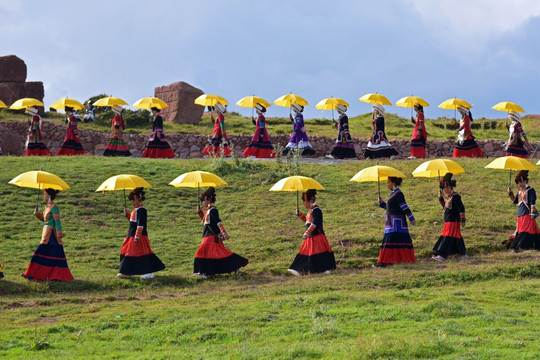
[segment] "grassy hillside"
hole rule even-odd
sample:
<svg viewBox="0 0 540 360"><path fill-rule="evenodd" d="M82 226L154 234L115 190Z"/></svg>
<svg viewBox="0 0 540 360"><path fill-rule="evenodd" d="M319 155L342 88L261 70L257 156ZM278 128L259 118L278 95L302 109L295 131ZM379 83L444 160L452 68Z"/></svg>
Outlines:
<svg viewBox="0 0 540 360"><path fill-rule="evenodd" d="M0 280L0 357L19 358L93 357L120 358L260 359L331 358L507 358L519 350L520 358L536 358L540 347L534 331L539 325L540 255L536 252L509 254L500 244L515 228L515 208L506 195L508 173L484 169L489 159L459 160L467 172L456 176L466 209L468 221L463 234L471 259L464 262L433 263L430 259L431 249L442 229L442 212L437 201L437 180L408 177L401 187L418 223L411 231L418 263L373 270L370 265L376 261L384 227L384 211L377 206L377 184L348 182L356 172L375 163L366 160L327 165L237 160L193 160L114 159L87 156L40 158L0 157L0 229L2 249L0 255L7 278ZM42 224L32 216L37 191L15 187L6 183L20 173L41 168L61 176L71 187L56 198L63 220L67 260L76 280L68 283L29 282L17 276L25 269L40 238ZM196 213L196 189L177 189L167 185L176 176L195 169L211 171L224 177L230 186L218 188L217 208L231 237L226 246L251 260L238 276L226 275L203 281L192 277L193 256L201 240L202 227ZM122 192L94 193L104 179L124 172L142 176L154 186L147 191L148 229L152 249L168 267L152 280L116 279L120 248L129 224L122 215ZM325 230L336 255L338 269L334 274L291 277L286 271L302 243L303 224L293 215L296 204L295 194L267 191L279 179L293 174L298 173L315 178L328 189L319 193L318 202L324 211ZM409 175L422 161L384 161ZM535 173L530 177L533 187L537 182ZM383 198L389 194L382 183Z"/></svg>
<svg viewBox="0 0 540 360"><path fill-rule="evenodd" d="M476 138L481 140L492 139L506 141L508 137L508 132L505 126L504 119L483 119L473 121L473 133ZM414 127L408 118L404 118L397 115L388 113L385 117L386 123L386 133L390 139L410 139ZM450 118L426 119L429 136L428 140L437 140L456 139L454 120ZM197 124L165 124L165 133L185 133L207 135L211 135L213 127L210 117L204 117L202 121ZM231 113L226 116L226 130L229 135L246 134L252 134L255 128L249 118L243 117L235 113ZM372 135L371 113L360 115L351 115L350 126L353 137L362 138L368 138ZM335 137L337 132L330 119L307 119L306 124L309 136L320 136ZM291 133L292 127L289 118L282 118L268 117L268 128L270 135ZM532 115L522 120L523 127L531 141L540 141L540 123L536 116ZM145 122L134 124L128 122L126 132L131 133L143 133L148 134L152 131L150 124ZM28 119L25 115L5 110L0 110L0 121L25 121ZM97 123L80 123L79 128L105 132L110 132L110 127L107 122ZM54 113L47 113L46 121L53 121L57 123L63 123L63 115ZM327 116L331 117L329 111Z"/></svg>

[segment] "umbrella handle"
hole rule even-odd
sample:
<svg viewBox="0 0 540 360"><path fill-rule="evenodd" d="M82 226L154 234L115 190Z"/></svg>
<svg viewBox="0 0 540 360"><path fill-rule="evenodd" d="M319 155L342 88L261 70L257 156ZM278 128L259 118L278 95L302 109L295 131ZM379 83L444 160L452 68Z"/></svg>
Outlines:
<svg viewBox="0 0 540 360"><path fill-rule="evenodd" d="M377 180L378 186L378 196L380 197L381 196L380 185L379 176L378 178L378 182Z"/></svg>
<svg viewBox="0 0 540 360"><path fill-rule="evenodd" d="M297 189L297 215L299 212L299 192Z"/></svg>

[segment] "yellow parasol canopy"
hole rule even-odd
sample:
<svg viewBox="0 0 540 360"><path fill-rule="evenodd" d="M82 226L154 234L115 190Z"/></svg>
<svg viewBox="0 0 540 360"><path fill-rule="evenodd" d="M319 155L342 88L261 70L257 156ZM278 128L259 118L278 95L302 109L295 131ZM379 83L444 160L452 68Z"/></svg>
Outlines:
<svg viewBox="0 0 540 360"><path fill-rule="evenodd" d="M228 105L228 101L226 99L219 95L209 94L203 94L196 98L194 102L196 104L204 106L215 106L218 102L222 104L223 105Z"/></svg>
<svg viewBox="0 0 540 360"><path fill-rule="evenodd" d="M414 107L414 105L419 104L423 107L427 107L430 105L425 100L419 97L415 96L408 96L400 99L395 103L396 106L410 108Z"/></svg>
<svg viewBox="0 0 540 360"><path fill-rule="evenodd" d="M168 105L162 100L156 97L144 97L146 98L142 98L135 102L132 106L139 109L150 109L154 107L159 109L163 109L168 107Z"/></svg>
<svg viewBox="0 0 540 360"><path fill-rule="evenodd" d="M4 102L0 100L0 108L6 108L7 106Z"/></svg>
<svg viewBox="0 0 540 360"><path fill-rule="evenodd" d="M392 103L383 95L376 93L371 93L363 96L359 98L359 102L360 101L372 104L388 105L392 105Z"/></svg>
<svg viewBox="0 0 540 360"><path fill-rule="evenodd" d="M255 96L248 96L241 99L236 102L236 105L243 107L245 107L254 108L256 104L260 104L267 108L271 106L271 104L263 98Z"/></svg>
<svg viewBox="0 0 540 360"><path fill-rule="evenodd" d="M195 188L206 187L210 186L217 187L221 186L228 185L226 181L220 177L212 173L203 171L194 171L186 173L179 176L168 184L178 188L180 187Z"/></svg>
<svg viewBox="0 0 540 360"><path fill-rule="evenodd" d="M292 176L280 180L274 185L272 187L269 191L285 191L289 192L296 191L305 191L310 189L321 190L326 190L320 183L313 179L308 177L300 176Z"/></svg>
<svg viewBox="0 0 540 360"><path fill-rule="evenodd" d="M519 105L515 103L511 102L499 102L499 103L493 106L492 108L499 111L509 112L512 111L517 113L524 112L526 111Z"/></svg>
<svg viewBox="0 0 540 360"><path fill-rule="evenodd" d="M509 170L509 188L511 185L511 172L514 171L526 170L533 171L537 171L536 167L526 159L513 156L503 156L505 157L500 157L492 161L492 162L485 166L485 168L492 169L505 170Z"/></svg>
<svg viewBox="0 0 540 360"><path fill-rule="evenodd" d="M67 98L63 98L58 100L50 106L52 108L57 110L61 109L65 109L66 106L70 107L77 110L80 110L84 108L84 105L82 104L78 101L74 99Z"/></svg>
<svg viewBox="0 0 540 360"><path fill-rule="evenodd" d="M56 175L48 172L42 171L31 171L20 174L8 183L21 187L39 189L44 189L49 188L57 190L65 190L70 189L66 182Z"/></svg>
<svg viewBox="0 0 540 360"><path fill-rule="evenodd" d="M296 103L302 106L304 106L308 105L308 102L303 98L301 96L290 93L282 96L275 100L274 103L275 105L285 107L289 107L294 103Z"/></svg>
<svg viewBox="0 0 540 360"><path fill-rule="evenodd" d="M110 97L105 97L100 99L93 103L94 107L95 106L101 107L99 106L107 107L111 107L121 105L128 105L128 103L121 99L117 97L109 96Z"/></svg>
<svg viewBox="0 0 540 360"><path fill-rule="evenodd" d="M413 177L426 177L428 178L439 177L439 178L449 172L453 174L465 173L465 170L456 162L452 160L446 159L436 159L427 161L419 165L413 172Z"/></svg>
<svg viewBox="0 0 540 360"><path fill-rule="evenodd" d="M316 109L325 110L335 110L338 105L343 105L349 107L349 104L344 100L340 98L336 98L330 97L331 98L326 98L320 101L316 104Z"/></svg>
<svg viewBox="0 0 540 360"><path fill-rule="evenodd" d="M388 177L395 177L406 178L406 175L400 171L394 168L387 166L376 165L371 167L366 168L360 171L350 179L350 181L359 182L364 182L383 181L388 179Z"/></svg>
<svg viewBox="0 0 540 360"><path fill-rule="evenodd" d="M43 102L34 98L23 98L14 102L9 108L15 110L24 109L35 106L44 106Z"/></svg>
<svg viewBox="0 0 540 360"><path fill-rule="evenodd" d="M152 187L147 181L140 177L136 175L126 174L121 174L109 178L100 185L96 191L97 192L124 190L132 190L139 187L149 188Z"/></svg>
<svg viewBox="0 0 540 360"><path fill-rule="evenodd" d="M452 99L448 99L441 103L438 107L443 109L452 110L456 110L459 106L463 106L469 109L473 107L466 101L461 99L455 98L450 98Z"/></svg>

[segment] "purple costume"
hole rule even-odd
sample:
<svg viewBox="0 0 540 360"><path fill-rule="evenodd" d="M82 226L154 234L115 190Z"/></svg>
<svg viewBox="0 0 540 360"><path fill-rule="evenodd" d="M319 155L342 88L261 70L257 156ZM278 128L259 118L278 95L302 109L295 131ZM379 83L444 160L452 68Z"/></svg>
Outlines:
<svg viewBox="0 0 540 360"><path fill-rule="evenodd" d="M294 118L290 117L293 124L293 132L290 138L289 142L284 150L284 154L286 154L292 149L298 148L302 155L313 155L315 152L312 147L309 141L307 136L302 113L296 113Z"/></svg>

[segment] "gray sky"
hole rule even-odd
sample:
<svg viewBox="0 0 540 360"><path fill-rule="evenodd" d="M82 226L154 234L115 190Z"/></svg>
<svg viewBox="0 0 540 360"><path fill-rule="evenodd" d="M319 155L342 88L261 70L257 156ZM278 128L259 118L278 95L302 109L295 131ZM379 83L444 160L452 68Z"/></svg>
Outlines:
<svg viewBox="0 0 540 360"><path fill-rule="evenodd" d="M326 97L341 97L350 103L349 116L370 112L371 105L357 101L363 94L375 92L383 94L392 102L411 94L423 97L431 106L426 109L426 117L453 116L453 111L438 109L437 105L448 98L462 98L473 104L473 117L501 117L505 115L490 108L500 101L516 101L529 113L540 113L540 94L537 90L540 80L540 0L406 0L350 1L290 0L285 1L235 0L186 1L182 0L92 0L0 0L0 55L16 54L27 63L29 81L44 81L46 107L65 95L82 101L99 93L110 93L132 103L141 97L152 96L155 87L183 80L207 93L220 94L229 100L229 110L250 115L250 110L234 105L239 98L254 94L272 102L281 95L292 92L305 97L310 103L305 112L307 118L331 118L331 112L315 110L315 103ZM273 105L267 112L267 116L286 116L289 110ZM392 106L386 111L408 116L411 110Z"/></svg>

